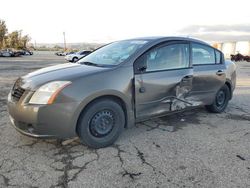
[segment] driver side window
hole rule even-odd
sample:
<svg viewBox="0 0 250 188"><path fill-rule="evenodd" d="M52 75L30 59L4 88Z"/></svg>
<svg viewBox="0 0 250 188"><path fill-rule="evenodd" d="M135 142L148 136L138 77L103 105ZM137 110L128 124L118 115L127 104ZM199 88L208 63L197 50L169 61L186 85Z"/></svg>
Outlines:
<svg viewBox="0 0 250 188"><path fill-rule="evenodd" d="M188 68L189 66L189 45L187 44L172 44L168 45L154 48L149 51L145 54L144 55L143 62L146 66L147 67L146 72L175 69Z"/></svg>

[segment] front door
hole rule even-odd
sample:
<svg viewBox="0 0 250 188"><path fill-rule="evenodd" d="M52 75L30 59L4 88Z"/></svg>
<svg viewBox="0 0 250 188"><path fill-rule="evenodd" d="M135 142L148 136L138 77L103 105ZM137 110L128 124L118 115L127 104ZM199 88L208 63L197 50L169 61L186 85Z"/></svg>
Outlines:
<svg viewBox="0 0 250 188"><path fill-rule="evenodd" d="M135 73L135 97L136 119L144 119L149 117L154 116L160 115L171 111L180 110L187 107L192 105L186 98L191 90L192 89L193 69L190 65L189 50L189 44L185 42L170 42L154 47L145 53L139 58L136 61L134 65Z"/></svg>

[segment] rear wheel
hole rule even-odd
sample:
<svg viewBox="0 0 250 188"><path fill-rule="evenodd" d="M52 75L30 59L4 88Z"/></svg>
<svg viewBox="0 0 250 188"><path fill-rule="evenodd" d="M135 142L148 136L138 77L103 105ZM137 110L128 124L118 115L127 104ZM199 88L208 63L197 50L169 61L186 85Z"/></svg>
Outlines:
<svg viewBox="0 0 250 188"><path fill-rule="evenodd" d="M224 111L228 104L230 97L230 91L227 85L224 85L217 93L215 99L215 100L212 105L207 105L206 108L211 112L216 113L220 113Z"/></svg>
<svg viewBox="0 0 250 188"><path fill-rule="evenodd" d="M108 146L112 144L118 138L122 131L124 127L125 123L125 117L124 112L121 106L116 102L110 99L102 99L94 102L89 105L80 116L79 121L77 127L77 132L82 142L88 146L95 148L99 148Z"/></svg>

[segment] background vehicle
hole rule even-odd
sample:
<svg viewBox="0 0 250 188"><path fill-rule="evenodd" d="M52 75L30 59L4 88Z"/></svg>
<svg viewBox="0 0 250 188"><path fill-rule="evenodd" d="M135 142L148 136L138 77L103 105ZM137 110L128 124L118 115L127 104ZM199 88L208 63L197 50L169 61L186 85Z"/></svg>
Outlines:
<svg viewBox="0 0 250 188"><path fill-rule="evenodd" d="M239 53L235 54L237 55L232 55L231 53L231 60L234 61L238 62L239 61L245 61L250 62L250 56L245 56Z"/></svg>
<svg viewBox="0 0 250 188"><path fill-rule="evenodd" d="M56 52L55 55L62 56L66 56L67 55L77 53L72 51L73 52L67 52L59 51L61 52Z"/></svg>
<svg viewBox="0 0 250 188"><path fill-rule="evenodd" d="M72 51L70 52L65 53L65 55L75 54L77 52Z"/></svg>
<svg viewBox="0 0 250 188"><path fill-rule="evenodd" d="M33 52L30 51L26 49L22 50L19 50L15 52L19 54L22 55L33 55Z"/></svg>
<svg viewBox="0 0 250 188"><path fill-rule="evenodd" d="M58 51L60 52L56 52L55 55L62 56L64 55L64 52L62 51Z"/></svg>
<svg viewBox="0 0 250 188"><path fill-rule="evenodd" d="M8 49L4 50L1 51L1 56L4 57L13 57L14 55L13 51L12 51Z"/></svg>
<svg viewBox="0 0 250 188"><path fill-rule="evenodd" d="M79 60L81 58L91 53L91 51L83 50L84 51L80 51L75 53L69 54L65 56L65 59L70 62L75 62Z"/></svg>
<svg viewBox="0 0 250 188"><path fill-rule="evenodd" d="M33 55L33 52L29 50L24 50L24 55Z"/></svg>
<svg viewBox="0 0 250 188"><path fill-rule="evenodd" d="M0 51L0 56L5 57L18 57L24 55L33 55L33 52L32 52L28 50L17 50L8 49Z"/></svg>
<svg viewBox="0 0 250 188"><path fill-rule="evenodd" d="M18 57L23 55L23 51L13 51L11 58L12 57Z"/></svg>
<svg viewBox="0 0 250 188"><path fill-rule="evenodd" d="M219 113L224 111L233 95L236 81L236 65L230 61L225 61L223 53L204 42L190 38L174 37L153 37L127 40L115 42L102 47L75 63L67 63L38 70L20 78L16 81L8 97L8 109L12 123L17 130L26 135L36 137L49 137L64 138L79 136L83 143L95 148L105 147L113 143L121 133L124 128L134 125L134 123L148 119L186 110L204 105L210 112Z"/></svg>

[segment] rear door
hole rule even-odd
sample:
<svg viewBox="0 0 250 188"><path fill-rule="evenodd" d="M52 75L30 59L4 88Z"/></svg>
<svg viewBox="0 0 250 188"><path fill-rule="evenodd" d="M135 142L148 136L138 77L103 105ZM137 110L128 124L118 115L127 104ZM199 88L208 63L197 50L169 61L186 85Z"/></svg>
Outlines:
<svg viewBox="0 0 250 188"><path fill-rule="evenodd" d="M163 114L172 111L179 110L185 108L191 104L185 99L192 87L193 69L190 65L190 47L189 43L185 42L170 42L154 47L145 53L139 58L137 60L134 65L135 73L134 81L135 83L135 97L136 119L142 119Z"/></svg>
<svg viewBox="0 0 250 188"><path fill-rule="evenodd" d="M190 94L190 97L192 97L192 100L203 104L211 104L214 100L216 94L219 89L225 84L226 78L225 70L226 70L222 53L215 49L209 46L197 43L192 43L191 46L191 55L192 63L194 70L193 85L192 90Z"/></svg>

